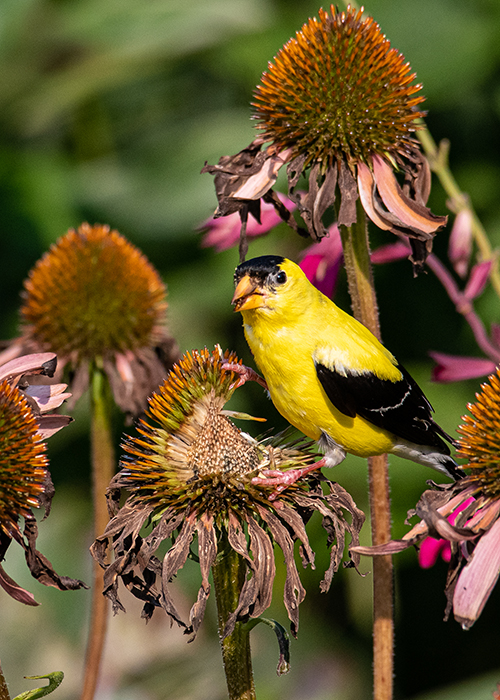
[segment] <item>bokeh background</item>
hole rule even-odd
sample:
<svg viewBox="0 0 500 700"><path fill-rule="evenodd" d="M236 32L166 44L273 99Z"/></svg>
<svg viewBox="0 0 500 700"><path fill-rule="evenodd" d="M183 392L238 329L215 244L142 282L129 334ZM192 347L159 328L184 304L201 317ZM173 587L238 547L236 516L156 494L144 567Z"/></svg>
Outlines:
<svg viewBox="0 0 500 700"><path fill-rule="evenodd" d="M169 323L182 351L221 343L251 363L238 318L231 310L232 272L238 261L235 249L218 254L201 246L200 224L216 207L212 177L199 174L203 164L244 148L254 136L249 102L260 75L279 48L320 6L314 0L0 0L0 338L16 337L21 286L30 268L57 238L83 221L107 223L138 245L158 268L169 288ZM451 140L450 164L459 184L470 196L494 246L500 243L500 3L496 0L372 0L365 5L395 47L404 53L424 86L429 127L436 140ZM316 571L303 572L308 596L302 606L299 639L292 642L292 669L288 677L276 677L277 647L268 628L252 631L256 685L259 699L349 700L369 696L371 685L371 561L363 561L364 578L351 570L338 572L329 595L320 595L318 586L326 556L318 522L310 534L320 552ZM396 698L417 700L472 700L490 698L500 678L499 630L500 590L493 593L479 622L467 633L454 621L443 622L446 565L440 560L432 570L420 570L413 550L396 557ZM139 618L139 605L124 591L126 611L111 622L98 700L218 700L226 696L212 601L198 639L191 644L158 611L147 627ZM414 280L407 261L375 268L384 341L415 376L435 406L440 424L453 433L480 380L443 386L430 383L430 349L457 354L478 354L471 334L431 273ZM19 547L10 548L6 566L9 573L36 595L40 608L25 608L0 592L0 657L13 696L33 686L22 677L62 669L67 676L54 697L65 700L79 697L90 593L49 590L29 578ZM76 421L48 443L56 494L51 517L41 525L40 547L61 574L92 580L88 546L92 542L87 404L83 397L76 409ZM414 505L432 472L391 457L394 536L403 535L406 510ZM250 256L275 252L295 258L307 243L281 225L271 235L250 244ZM350 456L333 475L367 509L366 463ZM281 429L284 423L257 386L247 385L235 399L235 406L268 418L268 426ZM177 597L187 609L198 590L197 568L188 563L177 579ZM477 304L484 322L499 321L498 298L486 291ZM280 560L271 616L286 624L282 595L284 572ZM445 194L435 181L431 203L434 212L445 213ZM449 230L438 235L435 250L445 260ZM345 278L341 277L336 302L349 310ZM373 246L389 241L388 234L372 230ZM125 426L116 414L116 444Z"/></svg>

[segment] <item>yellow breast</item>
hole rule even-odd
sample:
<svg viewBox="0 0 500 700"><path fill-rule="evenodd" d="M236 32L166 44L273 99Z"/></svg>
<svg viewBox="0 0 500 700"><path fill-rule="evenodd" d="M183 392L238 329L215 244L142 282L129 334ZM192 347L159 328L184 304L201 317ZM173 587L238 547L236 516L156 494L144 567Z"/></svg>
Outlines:
<svg viewBox="0 0 500 700"><path fill-rule="evenodd" d="M326 345L314 336L314 329L304 322L304 332L298 332L298 328L276 327L268 323L264 311L243 312L245 335L256 362L264 376L268 385L272 401L279 412L293 425L309 437L318 440L323 431L348 452L364 457L390 451L394 443L393 437L360 417L351 418L338 411L327 397L317 377L313 358L315 354L324 355L327 351L323 349Z"/></svg>

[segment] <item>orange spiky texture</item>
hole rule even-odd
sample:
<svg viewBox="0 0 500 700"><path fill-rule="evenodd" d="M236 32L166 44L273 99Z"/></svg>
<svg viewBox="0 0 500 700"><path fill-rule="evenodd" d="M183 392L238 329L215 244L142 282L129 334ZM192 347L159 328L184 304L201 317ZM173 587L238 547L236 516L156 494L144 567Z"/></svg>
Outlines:
<svg viewBox="0 0 500 700"><path fill-rule="evenodd" d="M476 403L469 403L467 407L471 414L462 417L463 423L458 429L460 435L457 456L469 461L463 466L471 471L467 478L467 482L475 484L483 490L486 495L494 498L500 496L500 368L497 368L496 373L489 376L488 381L481 385L481 391L476 394Z"/></svg>
<svg viewBox="0 0 500 700"><path fill-rule="evenodd" d="M19 389L11 386L4 380L0 385L0 527L8 536L17 538L21 536L18 524L19 518L31 516L31 508L40 506L39 496L44 492L47 475L48 462L46 456L46 446L38 433L38 424L32 409Z"/></svg>
<svg viewBox="0 0 500 700"><path fill-rule="evenodd" d="M266 500L273 488L254 487L250 478L259 470L269 467L271 460L283 467L310 462L313 458L311 454L290 449L275 449L264 446L240 431L224 412L223 407L234 391L235 374L222 368L222 363L241 363L234 354L216 347L213 352L206 350L189 352L176 364L164 383L150 399L145 419L140 420L138 426L139 437L128 437L123 446L127 454L122 461L123 468L121 485L132 491L141 502L152 503L161 510L166 507L183 508L187 503L198 512L211 511L216 518L225 517L231 508L239 509L250 493L259 501Z"/></svg>
<svg viewBox="0 0 500 700"><path fill-rule="evenodd" d="M33 268L25 285L25 299L21 312L26 337L45 349L54 351L62 356L71 356L75 361L122 353L153 345L159 336L159 328L163 325L166 306L166 289L157 272L141 252L116 231L111 231L108 226L83 224L76 230L72 229L54 245Z"/></svg>
<svg viewBox="0 0 500 700"><path fill-rule="evenodd" d="M415 75L401 53L392 47L372 17L362 19L362 11L349 7L341 13L332 4L329 13L320 8L319 19L312 18L283 47L269 66L254 94L255 119L259 120L264 140L272 141L280 149L293 148L293 156L306 155L306 165L311 162L323 162L325 167L344 157L349 163L366 162L373 153L383 156L398 153L405 155L414 141L415 120L425 114L415 109L425 98L416 94L422 86L414 83Z"/></svg>

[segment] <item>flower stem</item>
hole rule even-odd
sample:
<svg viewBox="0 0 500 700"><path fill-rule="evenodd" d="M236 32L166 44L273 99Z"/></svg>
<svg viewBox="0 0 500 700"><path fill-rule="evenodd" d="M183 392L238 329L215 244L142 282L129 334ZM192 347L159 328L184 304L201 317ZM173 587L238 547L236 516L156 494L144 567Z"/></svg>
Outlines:
<svg viewBox="0 0 500 700"><path fill-rule="evenodd" d="M115 457L111 426L111 398L107 380L101 368L94 366L91 371L91 451L93 486L94 524L94 534L96 538L103 533L109 519L105 495L106 489L114 473L115 467ZM86 654L84 682L80 700L92 700L95 693L106 633L109 610L109 601L103 596L103 569L94 561L93 589L90 628Z"/></svg>
<svg viewBox="0 0 500 700"><path fill-rule="evenodd" d="M393 619L393 570L391 555L373 557L373 610L374 700L392 700L394 624ZM355 317L380 339L380 331L378 309L373 281L365 213L358 199L357 206L357 222L350 227L340 226L350 296ZM388 472L386 454L368 458L368 463L372 540L373 545L385 543L391 539L390 524L390 502Z"/></svg>
<svg viewBox="0 0 500 700"><path fill-rule="evenodd" d="M0 700L11 700L6 681L2 670L1 665L0 666Z"/></svg>
<svg viewBox="0 0 500 700"><path fill-rule="evenodd" d="M217 604L219 636L229 696L229 700L255 700L255 689L253 679L250 648L249 630L245 629L242 623L237 622L233 633L223 638L223 633L228 617L237 607L240 593L245 579L245 565L243 560L232 548L227 547L217 559L212 569L213 579Z"/></svg>

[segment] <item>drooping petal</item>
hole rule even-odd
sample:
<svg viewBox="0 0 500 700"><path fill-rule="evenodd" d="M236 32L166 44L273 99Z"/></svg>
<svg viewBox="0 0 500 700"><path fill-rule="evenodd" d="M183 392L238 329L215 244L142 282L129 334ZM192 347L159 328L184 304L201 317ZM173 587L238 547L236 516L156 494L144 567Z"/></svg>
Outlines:
<svg viewBox="0 0 500 700"><path fill-rule="evenodd" d="M66 400L71 397L71 393L65 391L67 384L55 384L51 385L29 385L24 391L24 393L32 397L35 401L40 411L43 413L56 409Z"/></svg>
<svg viewBox="0 0 500 700"><path fill-rule="evenodd" d="M426 240L447 222L447 217L433 215L428 208L406 196L398 183L391 166L377 154L372 157L374 179L383 202L387 208L399 221L395 222L402 227L421 235L422 240Z"/></svg>
<svg viewBox="0 0 500 700"><path fill-rule="evenodd" d="M481 537L475 548L470 560L462 571L458 579L453 598L453 610L455 618L465 629L469 629L479 617L500 575L500 520L498 519L488 532Z"/></svg>
<svg viewBox="0 0 500 700"><path fill-rule="evenodd" d="M0 381L8 379L11 384L13 379L28 374L36 375L39 374L47 376L53 376L57 363L57 357L55 353L50 352L46 353L36 353L15 358L0 366Z"/></svg>

